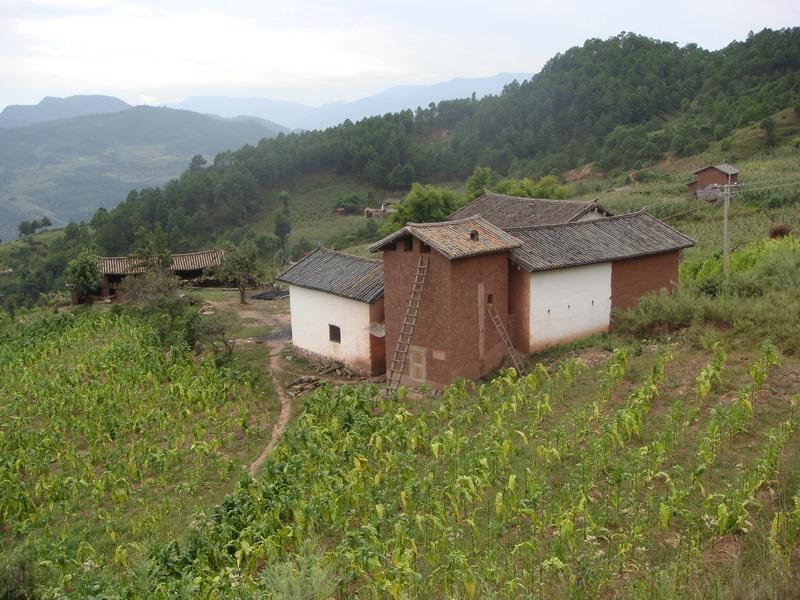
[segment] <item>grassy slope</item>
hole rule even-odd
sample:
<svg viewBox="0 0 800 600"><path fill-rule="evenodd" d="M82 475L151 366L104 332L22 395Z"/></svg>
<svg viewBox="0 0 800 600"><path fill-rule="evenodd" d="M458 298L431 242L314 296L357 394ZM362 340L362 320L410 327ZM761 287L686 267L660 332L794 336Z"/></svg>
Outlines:
<svg viewBox="0 0 800 600"><path fill-rule="evenodd" d="M709 164L729 159L741 170L739 180L744 190L773 185L782 185L778 190L791 190L792 186L783 186L787 181L800 185L800 150L792 142L800 131L800 117L790 108L773 116L778 124L777 132L782 145L772 149L766 148L762 131L755 125L733 132L728 150L722 150L722 142L717 142L706 152L690 157L668 160L649 168L632 173L637 183L626 184L603 177L591 176L579 181L578 186L583 192L582 199L597 199L614 213L630 212L643 208L660 218L679 215L667 221L696 240L697 246L685 252L686 259L698 258L721 250L722 236L722 207L697 201L687 191L686 185L693 170ZM763 203L745 201L744 197L732 200L730 215L730 237L732 249L766 236L770 225L777 221L789 222L795 231L800 231L800 214L794 204L772 209Z"/></svg>
<svg viewBox="0 0 800 600"><path fill-rule="evenodd" d="M350 177L345 177L333 174L319 174L302 177L286 189L290 194L290 216L293 228L289 238L290 249L301 240L306 240L313 246L321 245L363 256L369 256L366 242L353 243L349 240L362 234L369 220L360 215L336 216L333 212L341 200L356 194L365 200L368 207L379 207L384 198L402 198L404 193L372 188L367 184ZM274 235L274 220L281 207L277 195L285 188L277 187L264 190L265 210L244 232L259 235ZM460 193L464 192L464 182L444 181L435 184L450 188ZM376 219L376 223L379 227L384 222ZM371 193L373 200L366 200ZM378 234L374 233L373 238L377 239Z"/></svg>

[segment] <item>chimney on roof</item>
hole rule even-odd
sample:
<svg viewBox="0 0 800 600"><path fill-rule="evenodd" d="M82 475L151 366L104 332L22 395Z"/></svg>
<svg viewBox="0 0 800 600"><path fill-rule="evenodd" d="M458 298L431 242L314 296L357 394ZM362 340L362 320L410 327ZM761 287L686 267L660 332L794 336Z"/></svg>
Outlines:
<svg viewBox="0 0 800 600"><path fill-rule="evenodd" d="M470 240L473 241L478 241L479 237L479 233L477 230L473 229L470 233Z"/></svg>

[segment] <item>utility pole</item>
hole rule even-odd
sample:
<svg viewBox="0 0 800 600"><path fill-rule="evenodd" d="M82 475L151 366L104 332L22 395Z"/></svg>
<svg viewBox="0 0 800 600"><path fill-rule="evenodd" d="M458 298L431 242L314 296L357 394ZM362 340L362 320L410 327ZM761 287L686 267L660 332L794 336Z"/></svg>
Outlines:
<svg viewBox="0 0 800 600"><path fill-rule="evenodd" d="M728 220L729 209L731 194L731 190L733 186L731 182L731 176L729 173L728 178L728 183L724 187L723 226L723 274L725 279L727 280L729 273L729 243Z"/></svg>
<svg viewBox="0 0 800 600"><path fill-rule="evenodd" d="M727 280L729 269L729 245L728 222L728 217L730 198L730 184L725 186L723 216L723 274L725 279Z"/></svg>

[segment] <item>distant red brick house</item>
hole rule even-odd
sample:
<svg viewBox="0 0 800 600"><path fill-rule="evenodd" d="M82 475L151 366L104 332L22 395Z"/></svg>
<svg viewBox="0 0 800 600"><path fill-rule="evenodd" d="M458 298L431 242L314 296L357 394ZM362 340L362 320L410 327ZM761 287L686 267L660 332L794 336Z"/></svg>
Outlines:
<svg viewBox="0 0 800 600"><path fill-rule="evenodd" d="M739 169L728 163L721 163L714 165L709 165L693 172L694 177L692 181L688 183L688 188L689 192L700 198L708 200L715 200L720 197L723 187L727 185L734 185L738 183L738 179Z"/></svg>

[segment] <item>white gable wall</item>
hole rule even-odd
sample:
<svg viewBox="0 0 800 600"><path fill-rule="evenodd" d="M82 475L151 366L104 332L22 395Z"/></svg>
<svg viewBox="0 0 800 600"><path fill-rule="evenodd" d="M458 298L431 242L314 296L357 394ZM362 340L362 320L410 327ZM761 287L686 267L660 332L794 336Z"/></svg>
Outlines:
<svg viewBox="0 0 800 600"><path fill-rule="evenodd" d="M531 352L607 330L610 322L611 298L611 262L532 273L529 275L530 293L529 331Z"/></svg>
<svg viewBox="0 0 800 600"><path fill-rule="evenodd" d="M603 215L597 210L591 210L580 217L575 221L577 222L593 220L603 218Z"/></svg>
<svg viewBox="0 0 800 600"><path fill-rule="evenodd" d="M292 342L296 348L337 361L360 370L370 371L370 304L314 290L289 285L292 334ZM329 335L329 325L338 325L341 332L341 343L331 342Z"/></svg>

